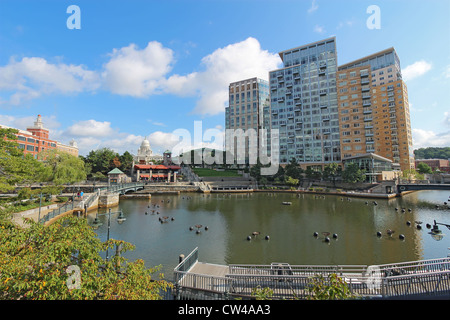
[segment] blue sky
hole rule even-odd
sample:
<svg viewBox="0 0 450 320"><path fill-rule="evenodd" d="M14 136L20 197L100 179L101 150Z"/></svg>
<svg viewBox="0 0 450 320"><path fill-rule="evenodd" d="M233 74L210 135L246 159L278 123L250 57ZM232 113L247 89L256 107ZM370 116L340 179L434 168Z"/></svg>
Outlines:
<svg viewBox="0 0 450 320"><path fill-rule="evenodd" d="M139 1L65 0L44 1L0 0L0 124L26 129L40 113L45 124L51 131L51 137L66 143L75 138L83 155L94 149L109 147L122 154L125 150L135 154L144 136L148 136L155 152L161 152L179 142L173 130L186 129L193 133L195 121L201 121L203 133L208 129L224 130L224 111L229 83L256 76L266 78L269 71L281 66L278 52L336 35L339 65L391 47L395 48L400 58L404 78L408 86L414 147L450 146L450 0L419 1L411 0L368 1L364 0L215 0L203 1L195 0ZM70 4L80 7L80 29L68 29L67 21L71 14L66 12ZM366 23L372 14L366 11L371 4L380 8L380 29L369 29Z"/></svg>

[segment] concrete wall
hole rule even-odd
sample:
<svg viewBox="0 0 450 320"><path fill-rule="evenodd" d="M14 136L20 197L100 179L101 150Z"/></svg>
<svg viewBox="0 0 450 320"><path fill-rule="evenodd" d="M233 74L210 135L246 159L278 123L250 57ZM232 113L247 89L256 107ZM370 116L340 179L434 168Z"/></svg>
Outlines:
<svg viewBox="0 0 450 320"><path fill-rule="evenodd" d="M119 204L119 194L117 193L106 193L108 194L103 194L99 196L98 201L98 207L101 208L106 208L115 206Z"/></svg>

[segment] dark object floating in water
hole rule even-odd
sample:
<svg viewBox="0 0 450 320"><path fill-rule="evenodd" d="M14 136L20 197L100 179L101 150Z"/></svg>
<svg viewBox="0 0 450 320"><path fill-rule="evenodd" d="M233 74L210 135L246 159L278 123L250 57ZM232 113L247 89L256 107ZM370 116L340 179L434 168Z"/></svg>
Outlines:
<svg viewBox="0 0 450 320"><path fill-rule="evenodd" d="M395 231L390 229L389 229L386 231L389 236L391 236L394 232L395 234Z"/></svg>

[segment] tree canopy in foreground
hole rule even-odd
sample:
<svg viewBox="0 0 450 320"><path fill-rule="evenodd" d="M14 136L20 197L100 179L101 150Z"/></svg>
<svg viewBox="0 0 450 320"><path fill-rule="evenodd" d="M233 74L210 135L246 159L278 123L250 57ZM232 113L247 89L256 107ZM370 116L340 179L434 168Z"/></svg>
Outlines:
<svg viewBox="0 0 450 320"><path fill-rule="evenodd" d="M158 279L153 279L152 275L159 271L159 267L146 269L142 260L129 262L121 256L114 256L107 261L101 257L100 252L118 245L122 245L122 253L135 247L131 244L121 241L111 239L107 242L101 242L85 219L71 217L63 218L49 226L43 226L30 220L28 228L21 228L6 220L0 221L0 299L7 300L121 300L135 300L139 299L150 300L156 300L161 299L161 292L172 285L163 279L163 274L159 275Z"/></svg>

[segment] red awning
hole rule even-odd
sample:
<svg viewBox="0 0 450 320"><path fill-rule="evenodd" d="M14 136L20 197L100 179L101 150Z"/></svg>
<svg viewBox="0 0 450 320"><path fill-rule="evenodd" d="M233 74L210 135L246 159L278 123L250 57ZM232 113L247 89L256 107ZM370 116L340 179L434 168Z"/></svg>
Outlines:
<svg viewBox="0 0 450 320"><path fill-rule="evenodd" d="M169 169L169 168L163 165L147 165L137 164L133 167L136 169L141 170L160 170L165 170Z"/></svg>

